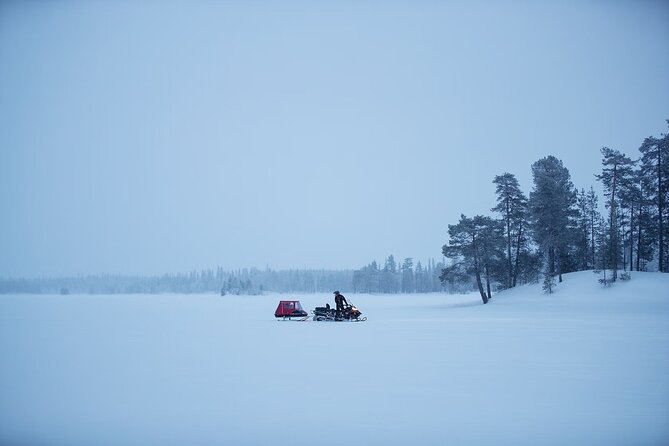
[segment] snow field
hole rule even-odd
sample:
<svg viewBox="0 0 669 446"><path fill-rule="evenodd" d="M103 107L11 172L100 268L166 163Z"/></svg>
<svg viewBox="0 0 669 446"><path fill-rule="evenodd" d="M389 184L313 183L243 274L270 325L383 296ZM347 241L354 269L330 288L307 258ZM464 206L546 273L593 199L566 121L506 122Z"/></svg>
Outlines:
<svg viewBox="0 0 669 446"><path fill-rule="evenodd" d="M502 445L657 445L669 443L669 275L633 272L633 280L602 289L592 272L568 274L554 295L543 295L538 284L499 293L485 307L477 295L353 295L342 289L348 300L359 307L368 320L360 323L280 322L272 314L279 299L296 297L308 311L333 299L331 294L243 296L183 295L48 296L14 295L0 296L0 444L27 445L224 445L378 445Z"/></svg>

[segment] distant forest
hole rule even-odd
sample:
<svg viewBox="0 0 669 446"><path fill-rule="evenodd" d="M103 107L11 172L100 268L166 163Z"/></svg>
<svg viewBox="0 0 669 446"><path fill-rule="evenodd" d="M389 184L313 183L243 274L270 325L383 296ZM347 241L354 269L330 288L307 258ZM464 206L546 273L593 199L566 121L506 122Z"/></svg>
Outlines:
<svg viewBox="0 0 669 446"><path fill-rule="evenodd" d="M167 274L155 276L94 275L59 278L15 279L0 279L0 294L15 293L48 294L61 293L118 294L155 293L219 293L223 295L257 295L275 292L288 293L313 293L334 291L376 293L405 293L443 291L439 276L444 265L430 260L424 268L420 261L413 265L413 258L408 258L398 265L391 254L382 269L374 262L358 270L341 270L307 269L279 270L250 268L231 271L226 271L221 268L196 271L185 274Z"/></svg>
<svg viewBox="0 0 669 446"><path fill-rule="evenodd" d="M618 280L628 280L632 271L651 271L669 272L669 134L645 138L635 159L608 147L601 148L602 170L594 177L602 184L604 211L599 210L599 198L593 187L577 189L572 183L569 171L557 157L547 156L532 164L533 187L528 196L522 191L514 174L506 172L492 178L498 202L489 215L461 216L457 223L448 225L448 241L442 248L443 262L429 260L426 265L407 257L399 263L391 254L381 266L375 261L357 270L261 270L256 268L227 271L220 269L149 277L102 275L64 278L0 279L0 293L187 293L260 294L273 292L294 293L331 292L336 289L361 293L404 293L478 290L485 304L492 296L492 292L543 280L543 289L550 294L565 273L591 269L599 273L599 282L606 286Z"/></svg>
<svg viewBox="0 0 669 446"><path fill-rule="evenodd" d="M598 207L599 198L592 187L578 189L572 184L568 169L555 156L547 156L532 164L533 188L528 197L520 188L516 177L508 172L495 176L492 182L496 188L497 204L491 211L494 216L478 215L471 217L462 215L457 223L448 226L449 241L441 250L450 261L441 274L442 282L453 284L474 284L486 304L492 292L543 279L543 289L550 294L564 273L592 269L599 273L599 282L606 286L619 279L628 280L632 271L654 270L669 273L669 134L662 134L659 138L650 136L644 140L635 159L619 151L606 147L602 148L602 169L595 177L602 185L605 211L600 213Z"/></svg>

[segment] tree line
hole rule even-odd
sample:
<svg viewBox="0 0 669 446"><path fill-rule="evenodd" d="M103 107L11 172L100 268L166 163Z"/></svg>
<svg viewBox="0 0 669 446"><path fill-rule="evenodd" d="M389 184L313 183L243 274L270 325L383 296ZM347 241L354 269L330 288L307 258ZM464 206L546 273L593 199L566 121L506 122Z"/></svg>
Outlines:
<svg viewBox="0 0 669 446"><path fill-rule="evenodd" d="M598 209L599 198L591 185L588 190L575 188L567 168L555 156L547 156L532 164L533 187L528 197L521 189L515 175L506 172L493 178L498 205L491 209L493 216L477 215L473 217L462 215L456 224L448 225L448 243L442 247L442 253L451 262L441 270L440 278L444 284L470 283L477 289L484 303L488 302L494 290L511 288L524 283L539 281L543 276L543 289L550 294L564 273L593 269L601 273L600 282L606 285L619 279L628 279L631 271L645 271L652 267L662 272L669 272L669 134L662 134L659 138L651 136L645 139L639 148L638 158L634 159L619 151L606 147L602 148L602 171L594 176L602 185L606 212L600 213Z"/></svg>
<svg viewBox="0 0 669 446"><path fill-rule="evenodd" d="M431 259L425 267L419 260L414 267L412 258L407 258L399 266L390 255L383 269L379 269L375 262L358 270L304 269L281 270L250 268L226 270L220 267L182 273L151 276L93 275L69 277L24 279L0 279L0 294L14 293L47 294L61 293L96 294L219 293L223 295L258 295L272 292L283 293L330 293L336 289L370 293L405 293L439 291L443 288L438 276L444 263L436 263Z"/></svg>
<svg viewBox="0 0 669 446"><path fill-rule="evenodd" d="M384 266L380 267L376 261L354 271L352 281L352 290L357 293L383 293L387 294L408 293L421 293L442 291L443 287L439 275L444 266L444 263L437 263L432 259L428 260L427 265L423 265L419 260L414 267L413 258L406 258L399 264L391 254L385 261Z"/></svg>
<svg viewBox="0 0 669 446"><path fill-rule="evenodd" d="M207 293L219 293L223 295L256 295L268 292L296 292L300 293L327 292L352 284L353 270L303 269L281 270L250 268L227 270L219 267L215 269L205 269L188 273L168 274L152 276L94 275L54 278L20 279L0 279L0 293L63 294L76 293L99 294Z"/></svg>

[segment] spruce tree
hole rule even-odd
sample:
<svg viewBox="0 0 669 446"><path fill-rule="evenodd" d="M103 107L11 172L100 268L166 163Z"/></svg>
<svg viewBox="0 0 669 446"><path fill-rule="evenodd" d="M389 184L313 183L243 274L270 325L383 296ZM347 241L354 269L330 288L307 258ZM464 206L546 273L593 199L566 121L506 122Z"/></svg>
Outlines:
<svg viewBox="0 0 669 446"><path fill-rule="evenodd" d="M413 258L406 258L403 262L401 267L402 275L402 293L413 293L415 290L415 284L413 268Z"/></svg>
<svg viewBox="0 0 669 446"><path fill-rule="evenodd" d="M576 196L568 169L564 167L562 161L552 156L548 156L539 160L532 165L534 188L530 194L529 205L532 229L535 240L540 249L544 254L544 262L548 263L543 270L548 274L557 274L561 283L562 275L566 268L565 259L567 255L571 234L571 218L574 214Z"/></svg>
<svg viewBox="0 0 669 446"><path fill-rule="evenodd" d="M393 255L391 255L386 259L384 267L382 271L382 277L381 282L382 292L387 293L393 293L393 294L398 292L397 279L397 266Z"/></svg>

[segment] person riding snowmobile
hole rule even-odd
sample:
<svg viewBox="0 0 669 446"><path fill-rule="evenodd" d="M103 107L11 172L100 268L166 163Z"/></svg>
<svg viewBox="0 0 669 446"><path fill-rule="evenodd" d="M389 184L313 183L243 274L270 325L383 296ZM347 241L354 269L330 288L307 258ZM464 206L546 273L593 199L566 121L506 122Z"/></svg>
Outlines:
<svg viewBox="0 0 669 446"><path fill-rule="evenodd" d="M336 311L335 319L337 320L341 320L342 318L342 313L345 307L345 305L348 306L348 302L346 300L344 295L340 294L340 292L336 290L333 294L335 295Z"/></svg>

